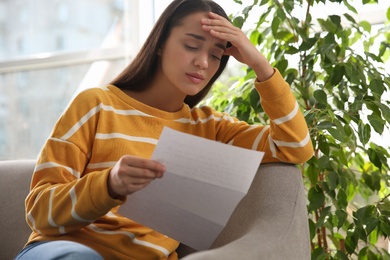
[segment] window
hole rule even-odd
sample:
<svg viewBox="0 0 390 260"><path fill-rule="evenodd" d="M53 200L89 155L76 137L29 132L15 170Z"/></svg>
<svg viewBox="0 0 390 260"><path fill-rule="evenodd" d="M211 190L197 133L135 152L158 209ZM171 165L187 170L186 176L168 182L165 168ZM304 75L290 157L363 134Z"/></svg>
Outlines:
<svg viewBox="0 0 390 260"><path fill-rule="evenodd" d="M140 32L151 30L143 27L152 24L153 18L151 9L141 9L141 1L133 0L79 0L75 1L27 0L1 0L0 5L0 159L36 158L55 123L76 93L86 88L100 86L109 82L123 69L139 47L142 40ZM142 0L142 5L149 3L152 7L152 1ZM142 22L138 21L142 17Z"/></svg>

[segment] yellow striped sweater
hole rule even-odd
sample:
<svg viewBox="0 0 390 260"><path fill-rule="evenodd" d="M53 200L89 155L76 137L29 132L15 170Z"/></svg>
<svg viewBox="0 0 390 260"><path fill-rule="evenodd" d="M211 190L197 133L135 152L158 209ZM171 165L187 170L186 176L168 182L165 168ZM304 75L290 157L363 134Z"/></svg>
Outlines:
<svg viewBox="0 0 390 260"><path fill-rule="evenodd" d="M83 91L74 99L56 124L50 137L45 144L41 152L32 178L31 189L26 201L26 218L33 231L28 242L47 240L69 240L82 243L96 250L106 259L178 259L175 252L178 242L124 217L117 214L117 208L126 201L110 198L107 189L107 180L109 172L119 158L126 154L150 158L163 127L167 126L176 130L233 145L265 152L263 163L280 161L298 164L307 161L313 154L312 144L305 121L294 96L278 71L266 82L255 82L255 86L261 97L262 106L272 122L269 126L252 126L206 106L190 109L186 104L177 112L165 112L138 102L113 85L102 88L94 88Z"/></svg>

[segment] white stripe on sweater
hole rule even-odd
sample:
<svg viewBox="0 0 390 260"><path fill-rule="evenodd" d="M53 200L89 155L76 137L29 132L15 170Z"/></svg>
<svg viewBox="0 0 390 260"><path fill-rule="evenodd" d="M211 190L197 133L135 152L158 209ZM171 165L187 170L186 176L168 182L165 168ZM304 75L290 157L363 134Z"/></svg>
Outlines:
<svg viewBox="0 0 390 260"><path fill-rule="evenodd" d="M295 102L295 106L293 110L287 115L283 117L277 119L271 120L277 125L278 125L286 122L291 120L291 119L295 117L299 110L299 106L297 102Z"/></svg>
<svg viewBox="0 0 390 260"><path fill-rule="evenodd" d="M75 208L77 201L77 197L75 189L75 186L73 186L69 192L69 194L71 198L72 205L71 214L74 219L80 222L85 222L89 223L95 221L93 220L87 220L80 217L77 213L75 209Z"/></svg>
<svg viewBox="0 0 390 260"><path fill-rule="evenodd" d="M119 234L124 235L129 237L134 244L141 245L143 246L152 248L161 252L167 257L169 256L170 252L165 248L151 243L146 241L138 240L134 234L130 232L124 231L117 231L105 230L100 228L93 224L90 225L86 227L95 232L103 234L112 235L117 235Z"/></svg>
<svg viewBox="0 0 390 260"><path fill-rule="evenodd" d="M31 213L31 212L32 211L28 212L27 217L28 219L31 223L33 230L35 230L37 233L42 235L41 231L36 228L36 223L34 218Z"/></svg>
<svg viewBox="0 0 390 260"><path fill-rule="evenodd" d="M303 147L307 145L310 140L310 136L308 132L306 136L303 140L299 142L291 142L279 141L273 140L274 143L279 147L290 147L294 148Z"/></svg>
<svg viewBox="0 0 390 260"><path fill-rule="evenodd" d="M115 139L115 138L128 140L131 141L148 143L156 145L158 141L157 139L151 138L139 137L126 135L121 133L108 133L110 134L97 133L95 137L97 139L101 139L105 140L110 139Z"/></svg>
<svg viewBox="0 0 390 260"><path fill-rule="evenodd" d="M270 135L268 137L269 141L269 145L271 153L272 153L272 157L280 159L276 156L276 146L280 147L282 146L287 147L291 147L295 148L299 147L303 147L308 144L309 140L310 142L310 136L308 132L306 136L301 142L292 142L276 141L272 139Z"/></svg>
<svg viewBox="0 0 390 260"><path fill-rule="evenodd" d="M80 173L77 171L69 167L62 165L59 164L54 162L46 162L48 163L43 163L36 166L35 168L35 172L38 171L45 169L59 167L63 168L70 173L75 177L79 179L80 177Z"/></svg>
<svg viewBox="0 0 390 260"><path fill-rule="evenodd" d="M175 122L177 122L186 124L190 123L188 124L192 124L194 125L200 123L206 123L211 120L215 120L214 115L211 115L207 118L203 119L199 118L195 121L188 118L184 118L176 119Z"/></svg>
<svg viewBox="0 0 390 260"><path fill-rule="evenodd" d="M51 214L52 210L52 203L54 194L56 187L55 187L50 190L49 206L48 215L48 221L50 225L54 227L58 227L60 235L61 234L65 234L65 230L63 226L58 226L54 221Z"/></svg>
<svg viewBox="0 0 390 260"><path fill-rule="evenodd" d="M271 139L271 135L269 135L268 138L270 150L272 154L272 157L280 159L276 156L276 149L275 144L272 138Z"/></svg>
<svg viewBox="0 0 390 260"><path fill-rule="evenodd" d="M116 161L111 161L109 162L93 163L89 163L87 166L88 169L104 169L112 167L116 164Z"/></svg>
<svg viewBox="0 0 390 260"><path fill-rule="evenodd" d="M100 104L93 108L89 111L63 136L60 138L66 140L69 138L81 128L87 121L101 110L110 111L111 111L117 114L121 115L130 116L128 115L134 116L132 115L139 116L149 116L150 118L150 115L141 112L137 110L122 110L116 109L111 106L103 105L105 104L100 103Z"/></svg>
<svg viewBox="0 0 390 260"><path fill-rule="evenodd" d="M257 150L258 148L258 146L264 134L270 127L271 126L266 125L268 126L264 126L262 130L257 136L254 141L252 145L252 150Z"/></svg>

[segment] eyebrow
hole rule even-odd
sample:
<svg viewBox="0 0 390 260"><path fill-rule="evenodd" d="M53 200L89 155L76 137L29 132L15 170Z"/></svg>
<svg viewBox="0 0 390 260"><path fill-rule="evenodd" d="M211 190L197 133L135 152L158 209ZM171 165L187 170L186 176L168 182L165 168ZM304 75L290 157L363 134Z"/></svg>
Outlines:
<svg viewBox="0 0 390 260"><path fill-rule="evenodd" d="M206 38L200 35L195 34L191 33L186 33L186 35L194 38L198 40L205 41L206 41ZM220 43L216 43L215 46L223 50L226 50L226 46L224 46L224 45Z"/></svg>

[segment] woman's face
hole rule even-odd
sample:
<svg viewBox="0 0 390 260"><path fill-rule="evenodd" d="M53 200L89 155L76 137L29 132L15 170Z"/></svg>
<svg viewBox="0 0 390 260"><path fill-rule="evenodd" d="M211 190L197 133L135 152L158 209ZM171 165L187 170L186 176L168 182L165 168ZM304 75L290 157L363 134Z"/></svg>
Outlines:
<svg viewBox="0 0 390 260"><path fill-rule="evenodd" d="M203 31L200 22L202 18L208 18L207 13L199 12L190 15L183 19L180 25L175 27L171 31L170 36L160 50L161 60L161 67L159 73L160 79L160 83L164 82L167 84L164 88L172 88L179 92L184 97L188 95L195 95L203 89L214 75L220 66L220 61L224 53L225 47L227 42L223 40L214 37L207 32Z"/></svg>

